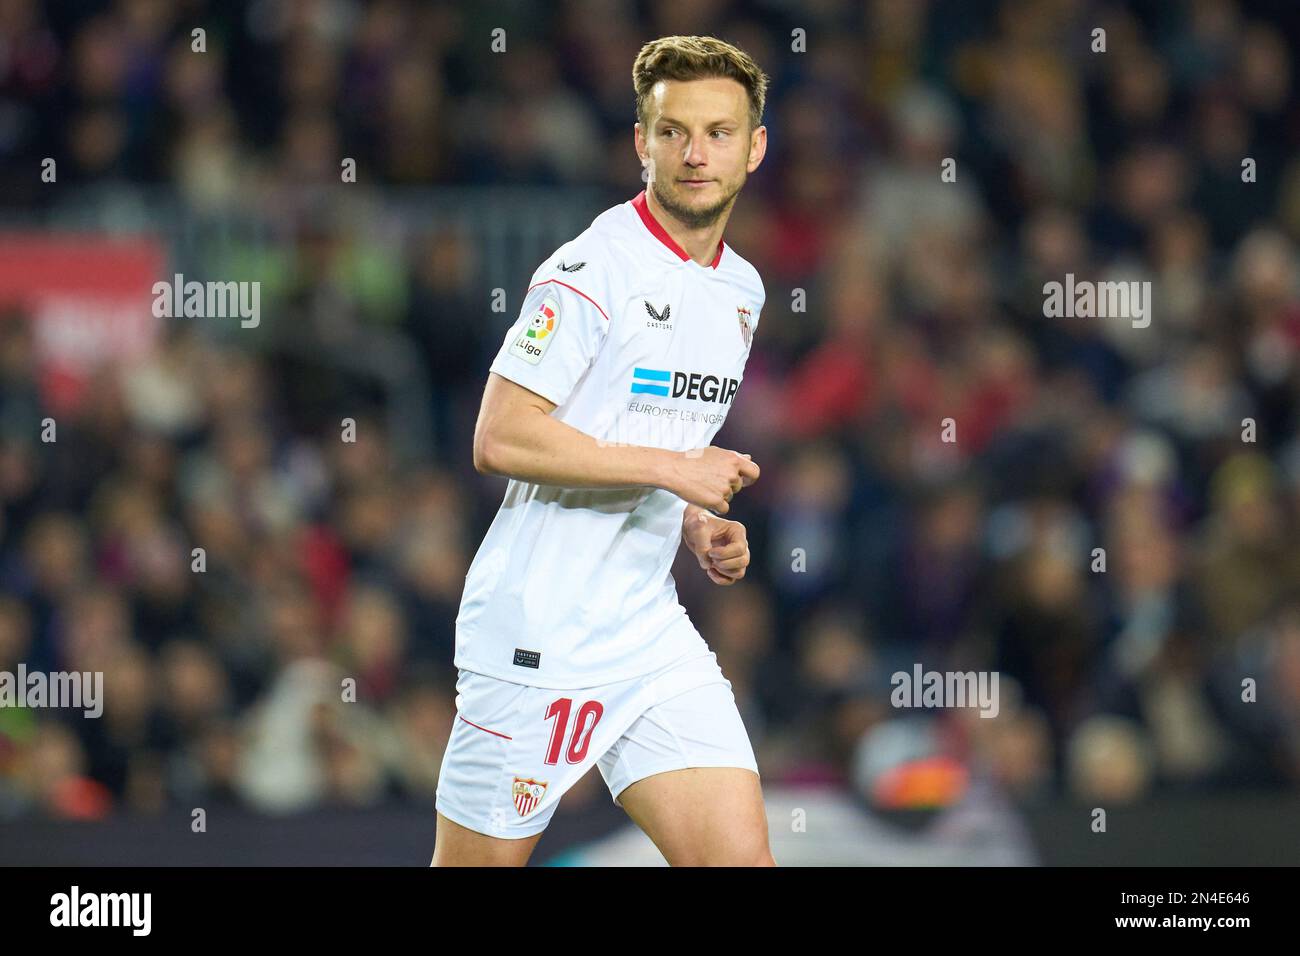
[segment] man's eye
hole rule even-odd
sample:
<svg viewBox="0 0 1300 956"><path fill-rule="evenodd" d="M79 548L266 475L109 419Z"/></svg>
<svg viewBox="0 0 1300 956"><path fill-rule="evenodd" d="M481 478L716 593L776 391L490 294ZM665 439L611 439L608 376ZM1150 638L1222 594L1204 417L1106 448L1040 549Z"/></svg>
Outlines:
<svg viewBox="0 0 1300 956"><path fill-rule="evenodd" d="M665 138L671 138L676 136L679 132L677 129L667 129L662 131L660 135ZM730 131L718 129L711 131L710 135L715 135L720 134L723 136L728 136Z"/></svg>

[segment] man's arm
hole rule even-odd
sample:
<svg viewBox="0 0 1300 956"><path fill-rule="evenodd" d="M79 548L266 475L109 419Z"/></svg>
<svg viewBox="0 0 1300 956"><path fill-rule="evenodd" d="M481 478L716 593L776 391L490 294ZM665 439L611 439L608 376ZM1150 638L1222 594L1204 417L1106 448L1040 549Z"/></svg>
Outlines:
<svg viewBox="0 0 1300 956"><path fill-rule="evenodd" d="M474 467L481 473L505 476L528 482L567 487L604 488L659 484L665 472L669 453L661 449L622 445L601 445L594 438L550 416L556 404L496 373L490 373L474 434Z"/></svg>
<svg viewBox="0 0 1300 956"><path fill-rule="evenodd" d="M606 444L552 417L556 404L498 374L490 372L475 430L473 454L475 469L484 474L501 475L532 483L578 488L610 488L650 486L669 490L695 505L726 513L732 495L758 478L759 468L747 456L715 446L684 452L641 446Z"/></svg>

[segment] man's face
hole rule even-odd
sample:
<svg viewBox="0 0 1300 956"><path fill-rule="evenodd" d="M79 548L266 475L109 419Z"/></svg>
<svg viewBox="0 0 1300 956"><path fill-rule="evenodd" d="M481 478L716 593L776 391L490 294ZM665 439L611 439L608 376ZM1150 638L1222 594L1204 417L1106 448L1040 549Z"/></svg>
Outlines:
<svg viewBox="0 0 1300 956"><path fill-rule="evenodd" d="M756 169L765 155L766 127L750 131L748 98L743 84L726 77L685 81L661 80L651 92L648 125L636 124L636 149L649 173L648 186L661 206L672 216L692 229L710 226L733 204L749 173Z"/></svg>

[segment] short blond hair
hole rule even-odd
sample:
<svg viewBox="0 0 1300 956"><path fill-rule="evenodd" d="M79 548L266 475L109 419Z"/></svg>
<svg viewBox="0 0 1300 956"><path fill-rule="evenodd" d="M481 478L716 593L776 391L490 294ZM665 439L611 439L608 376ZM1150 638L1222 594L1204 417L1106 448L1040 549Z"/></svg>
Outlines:
<svg viewBox="0 0 1300 956"><path fill-rule="evenodd" d="M638 121L647 127L651 91L660 80L686 81L709 78L731 78L742 84L749 96L750 132L761 125L769 79L749 55L735 46L710 36L670 36L651 41L641 48L634 63L633 76Z"/></svg>

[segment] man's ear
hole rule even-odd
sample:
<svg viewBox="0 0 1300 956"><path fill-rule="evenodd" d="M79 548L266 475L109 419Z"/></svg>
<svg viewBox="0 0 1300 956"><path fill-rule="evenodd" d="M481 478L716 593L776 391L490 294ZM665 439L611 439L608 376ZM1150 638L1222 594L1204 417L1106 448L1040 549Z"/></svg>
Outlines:
<svg viewBox="0 0 1300 956"><path fill-rule="evenodd" d="M751 135L751 145L750 156L754 157L753 161L754 165L752 169L747 169L748 173L753 173L762 162L765 156L767 144L767 131L765 126L759 126Z"/></svg>

